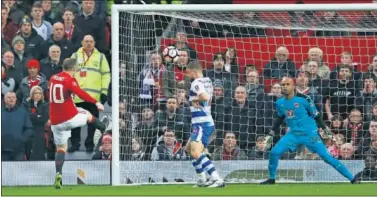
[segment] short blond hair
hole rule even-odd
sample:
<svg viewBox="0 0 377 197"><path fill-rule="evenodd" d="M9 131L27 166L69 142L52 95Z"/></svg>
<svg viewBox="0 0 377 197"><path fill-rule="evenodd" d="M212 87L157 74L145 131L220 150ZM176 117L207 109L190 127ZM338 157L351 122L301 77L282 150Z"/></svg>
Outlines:
<svg viewBox="0 0 377 197"><path fill-rule="evenodd" d="M313 53L318 53L322 58L323 56L323 52L320 48L316 47L312 47L314 48L310 48L308 52L309 55Z"/></svg>
<svg viewBox="0 0 377 197"><path fill-rule="evenodd" d="M41 91L42 95L42 99L41 99L43 102L44 98L43 89L39 86L35 86L31 88L30 92L30 96L28 97L28 101L35 99L34 98L34 92L37 90Z"/></svg>

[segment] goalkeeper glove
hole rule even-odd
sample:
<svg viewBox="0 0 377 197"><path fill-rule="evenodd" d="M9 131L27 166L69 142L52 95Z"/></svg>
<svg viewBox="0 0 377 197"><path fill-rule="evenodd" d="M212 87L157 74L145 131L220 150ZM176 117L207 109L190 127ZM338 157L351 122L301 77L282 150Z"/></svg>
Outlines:
<svg viewBox="0 0 377 197"><path fill-rule="evenodd" d="M335 139L332 132L330 131L326 128L324 128L325 129L322 129L324 135L326 135L322 137L325 139L330 139L334 141L335 141Z"/></svg>
<svg viewBox="0 0 377 197"><path fill-rule="evenodd" d="M265 138L265 146L264 150L266 151L270 149L273 143L273 137L275 134L276 133L272 130L271 129Z"/></svg>

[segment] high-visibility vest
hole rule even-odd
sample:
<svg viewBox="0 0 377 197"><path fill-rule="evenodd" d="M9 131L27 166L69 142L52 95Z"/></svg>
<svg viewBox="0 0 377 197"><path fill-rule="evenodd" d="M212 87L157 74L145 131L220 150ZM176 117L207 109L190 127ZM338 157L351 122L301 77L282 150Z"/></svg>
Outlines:
<svg viewBox="0 0 377 197"><path fill-rule="evenodd" d="M77 59L77 72L74 76L78 82L81 89L82 89L99 102L101 94L107 95L109 83L111 78L109 65L104 54L100 53L96 48L93 52L88 59L86 54L81 47L78 51L72 54L72 58ZM84 102L75 95L74 102L77 103Z"/></svg>

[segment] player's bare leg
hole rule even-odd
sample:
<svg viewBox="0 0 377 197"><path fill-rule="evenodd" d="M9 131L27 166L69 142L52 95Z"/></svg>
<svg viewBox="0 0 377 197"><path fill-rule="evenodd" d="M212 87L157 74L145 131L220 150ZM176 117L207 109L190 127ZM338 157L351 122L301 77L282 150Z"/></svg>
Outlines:
<svg viewBox="0 0 377 197"><path fill-rule="evenodd" d="M57 144L56 146L57 150L56 151L55 164L56 170L55 183L55 187L56 189L60 189L62 186L62 168L65 160L65 156L67 149L67 144Z"/></svg>
<svg viewBox="0 0 377 197"><path fill-rule="evenodd" d="M191 141L190 144L190 155L195 159L193 163L193 164L197 171L199 178L197 186L212 187L224 187L225 185L223 180L221 179L212 162L206 155L204 152L204 145L200 142L195 141ZM206 171L211 177L211 181L206 183L206 180L204 171ZM204 185L199 185L205 181ZM198 169L203 170L199 173Z"/></svg>

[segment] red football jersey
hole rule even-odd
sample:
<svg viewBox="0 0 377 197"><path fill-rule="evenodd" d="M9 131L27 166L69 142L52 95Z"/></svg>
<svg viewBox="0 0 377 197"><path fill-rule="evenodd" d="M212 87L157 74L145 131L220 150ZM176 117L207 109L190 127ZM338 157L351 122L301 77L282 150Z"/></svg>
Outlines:
<svg viewBox="0 0 377 197"><path fill-rule="evenodd" d="M74 103L73 98L73 93L82 99L82 100L96 104L97 101L79 87L77 80L68 73L66 72L62 72L51 76L49 84L49 109L51 124L56 125L67 121L71 119L79 113Z"/></svg>

